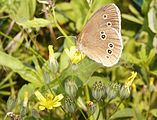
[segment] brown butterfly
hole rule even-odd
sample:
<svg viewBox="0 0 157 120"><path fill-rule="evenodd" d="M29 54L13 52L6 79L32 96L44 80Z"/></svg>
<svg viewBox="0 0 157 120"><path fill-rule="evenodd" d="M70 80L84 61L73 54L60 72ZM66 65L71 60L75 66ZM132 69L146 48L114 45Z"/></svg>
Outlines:
<svg viewBox="0 0 157 120"><path fill-rule="evenodd" d="M90 58L95 61L99 63L101 63L105 66L109 67L112 66L117 63L121 55L123 47L122 43L121 32L121 20L120 11L118 7L115 4L111 3L101 8L94 13L85 26L82 31L79 35L76 43L79 50L85 54Z"/></svg>

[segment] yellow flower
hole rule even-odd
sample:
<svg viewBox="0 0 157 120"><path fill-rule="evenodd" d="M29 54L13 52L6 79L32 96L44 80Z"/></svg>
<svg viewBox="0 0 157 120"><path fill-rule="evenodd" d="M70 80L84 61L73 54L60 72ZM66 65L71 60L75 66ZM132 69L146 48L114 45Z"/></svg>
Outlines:
<svg viewBox="0 0 157 120"><path fill-rule="evenodd" d="M134 80L137 75L137 72L131 72L131 76L128 78L126 84L125 82L125 86L130 87L132 84Z"/></svg>
<svg viewBox="0 0 157 120"><path fill-rule="evenodd" d="M51 93L50 95L50 93L45 96L47 97L45 97L38 91L36 91L35 94L37 98L39 101L39 108L40 110L49 109L54 109L52 108L61 106L61 102L59 102L63 99L63 95L61 94L60 94L54 97Z"/></svg>
<svg viewBox="0 0 157 120"><path fill-rule="evenodd" d="M123 85L121 89L120 90L120 95L121 99L125 99L129 97L130 95L130 87L132 84L134 80L137 75L137 72L131 72L131 76L129 77L124 85L124 87Z"/></svg>
<svg viewBox="0 0 157 120"><path fill-rule="evenodd" d="M70 49L70 50L66 48L65 50L66 54L70 57L70 61L75 64L79 63L83 58L84 60L85 55L78 50L77 51L76 46L72 46Z"/></svg>

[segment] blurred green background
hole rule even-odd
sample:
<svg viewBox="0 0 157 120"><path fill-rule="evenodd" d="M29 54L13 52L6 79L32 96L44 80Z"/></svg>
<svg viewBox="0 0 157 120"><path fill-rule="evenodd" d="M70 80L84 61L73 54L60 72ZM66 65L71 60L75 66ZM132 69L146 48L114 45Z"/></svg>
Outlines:
<svg viewBox="0 0 157 120"><path fill-rule="evenodd" d="M118 96L105 108L108 112L107 115L108 119L149 120L157 120L157 55L157 0L58 0L54 1L48 0L0 0L0 119L4 118L8 112L13 112L18 115L27 120L42 119L48 120L51 119L75 119L71 113L67 113L61 109L54 109L50 112L46 111L42 112L37 109L36 99L34 97L34 90L39 89L43 94L48 91L48 86L57 94L61 93L66 95L64 88L64 83L68 77L68 79L75 79L78 89L77 98L81 97L85 105L87 101L94 101L91 93L92 85L95 81L100 80L106 85L108 81L114 83L124 84L133 71L137 72L137 76L130 88L131 92L129 97L126 99L118 106L118 103L121 101ZM66 48L70 48L70 46L75 45L75 38L81 31L86 19L87 19L99 8L109 3L115 3L119 8L121 12L122 23L122 36L124 48L119 63L112 67L107 68L87 58L87 57L76 66L70 65L68 57L64 50ZM51 69L48 63L49 56L48 51L48 45L53 45L58 66ZM77 106L76 117L78 119L83 119L81 112L82 108ZM27 90L29 103L24 108L23 103L26 97L24 94ZM91 120L97 118L98 111L96 111ZM118 109L114 115L110 114L114 111L117 105ZM103 119L103 112L98 119Z"/></svg>

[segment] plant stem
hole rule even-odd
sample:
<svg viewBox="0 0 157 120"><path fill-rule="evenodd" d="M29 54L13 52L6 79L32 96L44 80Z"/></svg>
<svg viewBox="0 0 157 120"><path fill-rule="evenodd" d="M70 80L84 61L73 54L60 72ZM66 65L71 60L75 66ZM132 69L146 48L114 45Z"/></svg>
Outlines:
<svg viewBox="0 0 157 120"><path fill-rule="evenodd" d="M10 40L14 39L13 38L4 33L0 31L0 35L4 36L4 37L9 39Z"/></svg>
<svg viewBox="0 0 157 120"><path fill-rule="evenodd" d="M85 88L85 91L86 101L90 101L90 97L89 92L88 85L85 85L84 90ZM89 120L93 120L93 116L91 116L90 115Z"/></svg>
<svg viewBox="0 0 157 120"><path fill-rule="evenodd" d="M106 109L108 105L111 101L113 99L109 99L106 103L107 104L103 104L103 108L104 108L103 114L105 117L106 120L108 118L107 113L107 109Z"/></svg>
<svg viewBox="0 0 157 120"><path fill-rule="evenodd" d="M123 101L124 100L121 100L116 108L109 118L106 120L109 120L117 111L119 107Z"/></svg>
<svg viewBox="0 0 157 120"><path fill-rule="evenodd" d="M99 105L99 109L98 114L96 120L98 120L101 112L103 113L103 110L105 106L104 105L104 101L101 101L97 104Z"/></svg>
<svg viewBox="0 0 157 120"><path fill-rule="evenodd" d="M46 84L52 95L55 95L54 92L53 92L48 84Z"/></svg>
<svg viewBox="0 0 157 120"><path fill-rule="evenodd" d="M98 120L100 115L101 109L100 111L100 107L99 110L96 120Z"/></svg>
<svg viewBox="0 0 157 120"><path fill-rule="evenodd" d="M83 116L85 120L88 120L84 113L83 113L82 109L78 107L79 112L80 111ZM76 100L74 101L77 106L77 101Z"/></svg>
<svg viewBox="0 0 157 120"><path fill-rule="evenodd" d="M79 109L79 110L85 119L86 120L87 120L87 118L81 109Z"/></svg>
<svg viewBox="0 0 157 120"><path fill-rule="evenodd" d="M56 25L56 26L63 35L64 37L65 35L65 37L69 42L71 45L75 45L74 44L71 40L63 30L58 23L55 15L55 11L53 7L53 11L54 21Z"/></svg>
<svg viewBox="0 0 157 120"><path fill-rule="evenodd" d="M117 111L123 100L118 104L118 105L116 109L114 110L113 114Z"/></svg>
<svg viewBox="0 0 157 120"><path fill-rule="evenodd" d="M54 32L53 28L51 24L50 25L49 23L48 28L50 32L50 37L53 44L57 46L58 49L58 42L56 38L56 36ZM45 12L45 16L47 20L49 18L49 14L51 14L49 9L48 11L46 10ZM45 10L46 8L46 6L44 4L43 7Z"/></svg>
<svg viewBox="0 0 157 120"><path fill-rule="evenodd" d="M151 92L149 91L149 96L148 96L148 110L147 109L146 120L148 120L148 117L149 117L150 107L151 106L151 99L150 99L151 98ZM150 86L149 86L150 87ZM150 89L150 88L149 89Z"/></svg>
<svg viewBox="0 0 157 120"><path fill-rule="evenodd" d="M90 101L90 97L88 88L88 84L87 86L86 84L84 88L85 90L86 101Z"/></svg>

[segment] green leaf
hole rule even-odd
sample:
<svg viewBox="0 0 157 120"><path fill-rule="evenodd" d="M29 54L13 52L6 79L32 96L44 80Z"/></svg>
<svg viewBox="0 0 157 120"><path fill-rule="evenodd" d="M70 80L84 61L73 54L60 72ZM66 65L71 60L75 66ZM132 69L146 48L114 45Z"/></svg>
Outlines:
<svg viewBox="0 0 157 120"><path fill-rule="evenodd" d="M33 62L35 66L36 72L40 75L38 76L43 76L43 73L38 61L37 57L35 56L33 56L32 60L33 58Z"/></svg>
<svg viewBox="0 0 157 120"><path fill-rule="evenodd" d="M129 10L136 16L140 16L140 13L139 12L133 5L129 4Z"/></svg>
<svg viewBox="0 0 157 120"><path fill-rule="evenodd" d="M7 111L12 111L16 105L16 100L15 96L10 96L7 101Z"/></svg>
<svg viewBox="0 0 157 120"><path fill-rule="evenodd" d="M138 18L128 14L122 14L122 18L123 18L129 21L142 25L143 24L143 20L138 19Z"/></svg>
<svg viewBox="0 0 157 120"><path fill-rule="evenodd" d="M150 71L151 74L157 76L157 70L153 70L155 71Z"/></svg>
<svg viewBox="0 0 157 120"><path fill-rule="evenodd" d="M143 12L145 16L147 14L149 9L149 5L152 0L143 0L143 3L141 8L142 10L142 14Z"/></svg>
<svg viewBox="0 0 157 120"><path fill-rule="evenodd" d="M36 7L36 0L21 0L19 3L18 7L17 5L16 7L15 14L14 12L13 19L17 22L22 22L32 19L34 15Z"/></svg>
<svg viewBox="0 0 157 120"><path fill-rule="evenodd" d="M2 89L12 86L16 84L16 82L11 82L13 83L5 83L5 84L0 86L0 89Z"/></svg>
<svg viewBox="0 0 157 120"><path fill-rule="evenodd" d="M139 111L136 111L136 113L134 117L136 117L133 119L138 120L146 120L145 116Z"/></svg>
<svg viewBox="0 0 157 120"><path fill-rule="evenodd" d="M93 0L93 4L94 4L92 7L92 11L94 12L95 11L103 6L104 6L110 3L114 3L114 0ZM95 1L95 5L94 3Z"/></svg>
<svg viewBox="0 0 157 120"><path fill-rule="evenodd" d="M157 34L156 34L153 39L153 46L155 50L156 54L157 52Z"/></svg>
<svg viewBox="0 0 157 120"><path fill-rule="evenodd" d="M60 64L60 68L59 71L61 72L68 67L69 63L69 56L64 52L66 51L63 51L60 57L60 61L63 61L58 64Z"/></svg>
<svg viewBox="0 0 157 120"><path fill-rule="evenodd" d="M153 31L151 32L157 33L157 1L155 0L153 0L151 3L150 8L148 14L148 24L149 28Z"/></svg>
<svg viewBox="0 0 157 120"><path fill-rule="evenodd" d="M132 0L140 7L141 7L143 0Z"/></svg>
<svg viewBox="0 0 157 120"><path fill-rule="evenodd" d="M10 41L5 49L6 50L10 51L8 52L11 53L17 51L23 42L24 38L25 38L25 34L24 34L21 32L20 32L11 40L13 41Z"/></svg>
<svg viewBox="0 0 157 120"><path fill-rule="evenodd" d="M28 94L27 98L28 96L28 98L32 96L34 93L35 88L37 87L30 83L28 84L23 85L21 89L19 90L18 95L18 100L17 98L18 102L19 102L23 101L26 96L25 97L26 93L25 95L26 91Z"/></svg>
<svg viewBox="0 0 157 120"><path fill-rule="evenodd" d="M148 74L146 69L143 65L137 69L139 69L139 71L140 75L141 74L142 79L145 84L148 84ZM144 65L145 65L145 64L144 63Z"/></svg>
<svg viewBox="0 0 157 120"><path fill-rule="evenodd" d="M133 54L127 53L123 53L122 55L122 59L127 62L132 63L138 65L140 64L141 60L132 55Z"/></svg>
<svg viewBox="0 0 157 120"><path fill-rule="evenodd" d="M66 69L63 71L60 77L60 79L61 81L68 77L69 76L76 76L84 83L82 84L86 84L86 83L89 78L93 73L94 72L100 67L101 67L101 65L96 63L96 62L93 61L87 58L86 58L80 63L75 65L71 65Z"/></svg>
<svg viewBox="0 0 157 120"><path fill-rule="evenodd" d="M125 44L125 52L133 54L136 52L136 41L133 39L129 39L127 42L127 44Z"/></svg>
<svg viewBox="0 0 157 120"><path fill-rule="evenodd" d="M76 27L78 31L81 31L82 26L84 22L86 16L89 9L89 6L86 0L71 0L70 5L71 3L72 9L74 12L75 18L74 18L76 22Z"/></svg>
<svg viewBox="0 0 157 120"><path fill-rule="evenodd" d="M20 61L18 59L11 56L5 53L0 51L0 65L2 65L8 67L13 70L13 71L18 73L23 79L28 81L32 83L37 86L41 86L42 84L42 80L41 78L34 69L30 68L26 66Z"/></svg>
<svg viewBox="0 0 157 120"><path fill-rule="evenodd" d="M120 119L125 118L130 118L135 116L135 111L133 109L129 108L125 108L125 109L120 110L115 113L115 114L111 116L110 120L117 119L119 119L122 118Z"/></svg>
<svg viewBox="0 0 157 120"><path fill-rule="evenodd" d="M145 46L142 46L140 52L139 50L138 54L140 58L142 62L143 60L144 65L145 64L147 59L146 48Z"/></svg>
<svg viewBox="0 0 157 120"><path fill-rule="evenodd" d="M0 91L0 95L7 96L11 94L10 92L6 91Z"/></svg>
<svg viewBox="0 0 157 120"><path fill-rule="evenodd" d="M49 23L50 25L50 21L47 20L42 18L33 18L35 19L24 21L26 22L16 22L20 25L24 27L22 28L34 28L39 29L40 27L44 27L48 26Z"/></svg>
<svg viewBox="0 0 157 120"><path fill-rule="evenodd" d="M149 112L155 117L157 117L157 109L153 109Z"/></svg>
<svg viewBox="0 0 157 120"><path fill-rule="evenodd" d="M151 62L155 56L155 50L153 49L152 48L147 58L147 65L150 65Z"/></svg>
<svg viewBox="0 0 157 120"><path fill-rule="evenodd" d="M56 4L55 8L56 12L56 16L57 20L59 23L59 24L63 25L61 24L64 24L70 20L75 21L75 13L74 12L76 11L73 11L73 8L71 4L67 2L62 2L58 4Z"/></svg>

